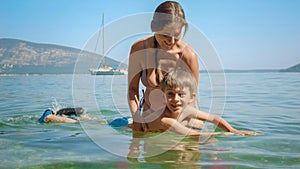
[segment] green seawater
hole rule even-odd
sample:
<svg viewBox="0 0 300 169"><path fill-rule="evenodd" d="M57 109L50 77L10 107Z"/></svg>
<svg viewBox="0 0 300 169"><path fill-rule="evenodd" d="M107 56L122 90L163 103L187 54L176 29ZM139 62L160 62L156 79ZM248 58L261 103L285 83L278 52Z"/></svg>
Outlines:
<svg viewBox="0 0 300 169"><path fill-rule="evenodd" d="M110 120L116 117L126 116L130 115L127 103L127 76L96 76L91 84L86 79L90 78L90 75L79 75L82 82L74 81L72 75L0 76L1 87L0 94L0 168L33 168L37 169L46 168L146 168L232 168L300 168L300 144L299 140L300 130L300 73L226 73L226 94L223 112L217 112L237 129L255 131L262 134L257 136L212 136L199 138L189 137L183 137L169 133L159 134L155 133L133 136L129 129L115 129L99 122L103 120ZM38 119L46 108L54 106L81 106L86 108L93 120L87 120L77 124L64 124L60 123L42 124L38 123ZM220 95L214 93L210 83L210 76L204 73L200 75L198 98L199 105L203 111L213 112L213 101L220 99ZM220 131L207 123L207 131ZM73 82L86 84L76 86Z"/></svg>

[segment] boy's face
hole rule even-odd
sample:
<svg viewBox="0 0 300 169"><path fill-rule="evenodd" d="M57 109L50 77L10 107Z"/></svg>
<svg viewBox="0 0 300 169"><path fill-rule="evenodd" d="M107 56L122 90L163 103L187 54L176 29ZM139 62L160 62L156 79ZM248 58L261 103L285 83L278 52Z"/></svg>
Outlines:
<svg viewBox="0 0 300 169"><path fill-rule="evenodd" d="M183 87L185 88L181 89L178 87L173 88L167 87L166 86L164 93L166 97L167 107L174 115L179 115L187 105L193 102L194 98L195 95L191 93L188 87Z"/></svg>

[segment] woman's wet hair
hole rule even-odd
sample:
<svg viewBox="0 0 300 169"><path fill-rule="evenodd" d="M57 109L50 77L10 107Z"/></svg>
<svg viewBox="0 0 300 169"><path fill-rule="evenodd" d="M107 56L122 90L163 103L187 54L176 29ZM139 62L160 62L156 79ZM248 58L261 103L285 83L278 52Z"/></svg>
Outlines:
<svg viewBox="0 0 300 169"><path fill-rule="evenodd" d="M188 25L185 18L185 14L183 9L179 3L174 1L167 1L165 2L164 2L157 7L153 16L153 19L151 23L151 28L153 32L157 32L160 31L165 27L170 25L175 26L177 25L184 29L184 33L187 31Z"/></svg>

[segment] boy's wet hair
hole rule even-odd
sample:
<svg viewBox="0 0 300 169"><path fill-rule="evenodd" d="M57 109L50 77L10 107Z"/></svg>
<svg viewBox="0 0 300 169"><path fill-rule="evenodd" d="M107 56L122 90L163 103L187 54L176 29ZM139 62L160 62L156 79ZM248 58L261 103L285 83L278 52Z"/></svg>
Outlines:
<svg viewBox="0 0 300 169"><path fill-rule="evenodd" d="M68 116L72 115L79 116L85 114L86 114L86 112L83 108L79 107L75 108L63 108L57 111L56 114L57 115L64 115Z"/></svg>
<svg viewBox="0 0 300 169"><path fill-rule="evenodd" d="M188 87L190 91L191 95L192 93L196 93L196 84L194 76L191 73L191 72L184 70L180 68L171 68L164 77L162 81L162 90L165 91L166 87L174 88L178 87L181 89L185 88L183 87Z"/></svg>

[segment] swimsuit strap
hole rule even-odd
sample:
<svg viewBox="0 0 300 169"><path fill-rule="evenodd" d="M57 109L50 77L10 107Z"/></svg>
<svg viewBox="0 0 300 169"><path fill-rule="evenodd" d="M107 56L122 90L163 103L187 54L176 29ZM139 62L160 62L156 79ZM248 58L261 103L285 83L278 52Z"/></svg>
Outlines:
<svg viewBox="0 0 300 169"><path fill-rule="evenodd" d="M141 76L142 77L144 77L145 81L145 82L142 80L143 83L147 83L147 84L143 84L146 86L148 86L148 82L147 76L148 72L147 74L147 68L146 70L147 66L147 59L146 44L146 40L144 40L143 43L144 55L144 59L146 68L143 70L142 69Z"/></svg>
<svg viewBox="0 0 300 169"><path fill-rule="evenodd" d="M149 84L148 74L149 74L148 70L147 57L147 53L146 48L147 50L146 42L147 44L146 40L143 41L144 55L144 59L145 67L141 72L141 76L143 80L142 81L144 85L144 86L148 87L152 87ZM156 49L155 52L154 58L155 60L154 59L155 64L155 68L148 68L150 69L154 69L151 71L156 71L153 73L157 74L158 62L158 48L157 50L158 43L154 35L154 48ZM158 78L157 75L156 78ZM149 72L152 73L154 72ZM156 80L157 82L157 79Z"/></svg>
<svg viewBox="0 0 300 169"><path fill-rule="evenodd" d="M157 69L158 67L158 43L154 35L154 47L156 51L155 52L155 64L157 65L155 65Z"/></svg>
<svg viewBox="0 0 300 169"><path fill-rule="evenodd" d="M142 77L145 72L145 79L147 84L146 87L149 87L148 79L147 62L147 53L146 48L147 48L146 44L146 40L144 40L143 43L144 52L145 60L144 58L145 62L145 66L146 66L145 70L143 70L142 75ZM145 92L143 88L142 91L142 96L139 102L139 107L138 109L140 113L140 115L142 115L143 105L144 107L145 101ZM158 52L158 48L157 50L158 43L154 35L154 48L156 49L155 54L155 64L157 69L158 65L158 56L157 58Z"/></svg>
<svg viewBox="0 0 300 169"><path fill-rule="evenodd" d="M184 51L188 45L187 44L183 47L182 51L182 55L181 53L180 60L183 56Z"/></svg>
<svg viewBox="0 0 300 169"><path fill-rule="evenodd" d="M142 113L142 109L144 105L145 101L145 93L143 88L142 91L142 97L139 102L139 108L140 116Z"/></svg>
<svg viewBox="0 0 300 169"><path fill-rule="evenodd" d="M146 45L146 40L144 40L143 43L144 55L146 63L145 65L147 65L147 59L145 58L147 58Z"/></svg>
<svg viewBox="0 0 300 169"><path fill-rule="evenodd" d="M188 45L185 45L182 50L181 56L180 54L178 61L177 59L176 68L180 66L182 64L183 60L183 55L184 51L187 46Z"/></svg>
<svg viewBox="0 0 300 169"><path fill-rule="evenodd" d="M142 114L142 110L145 103L145 92L143 88L142 91L142 96L140 100L139 101L139 107L138 109L140 113L140 115ZM147 67L147 59L146 44L146 40L143 41L144 55L145 59L144 59L146 63L145 64ZM148 84L147 73L147 69L143 70L142 69L142 74L146 73L145 74L145 77L146 75L145 79Z"/></svg>
<svg viewBox="0 0 300 169"><path fill-rule="evenodd" d="M146 48L147 50L146 41L145 39L143 42L144 53L145 67L146 65L145 70L146 77L147 83L148 84L149 84L148 81L148 73L147 68L148 70L147 63L147 53ZM155 52L155 66L157 70L158 64L158 56L157 58L158 54L158 48L157 50L158 43L154 35L154 48L156 49Z"/></svg>

